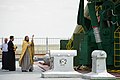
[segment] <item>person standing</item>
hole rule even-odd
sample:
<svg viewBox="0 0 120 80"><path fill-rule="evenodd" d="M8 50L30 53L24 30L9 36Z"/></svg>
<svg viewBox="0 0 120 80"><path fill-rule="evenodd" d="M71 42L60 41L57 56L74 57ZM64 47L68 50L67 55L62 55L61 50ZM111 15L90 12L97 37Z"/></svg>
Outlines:
<svg viewBox="0 0 120 80"><path fill-rule="evenodd" d="M6 58L8 58L7 54L8 56L8 44L7 43L8 39L6 38L5 37L4 42L1 46L2 54L2 70L8 70L8 59Z"/></svg>
<svg viewBox="0 0 120 80"><path fill-rule="evenodd" d="M21 68L22 72L28 72L28 69L30 73L31 72L33 71L33 64L34 60L33 62L34 52L34 44L33 39L34 35L33 34L31 42L29 42L29 37L27 36L26 35L22 45L22 50L21 55L19 59L19 64Z"/></svg>
<svg viewBox="0 0 120 80"><path fill-rule="evenodd" d="M15 71L16 70L15 59L15 50L13 42L14 40L14 36L10 36L10 39L8 43L8 67L9 71Z"/></svg>

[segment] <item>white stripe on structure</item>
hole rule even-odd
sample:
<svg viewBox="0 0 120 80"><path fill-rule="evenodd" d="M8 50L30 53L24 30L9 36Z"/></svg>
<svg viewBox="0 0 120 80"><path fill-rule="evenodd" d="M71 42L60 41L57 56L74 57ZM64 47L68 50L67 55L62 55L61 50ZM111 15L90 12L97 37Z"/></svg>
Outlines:
<svg viewBox="0 0 120 80"><path fill-rule="evenodd" d="M101 41L101 40L99 32L98 27L94 26L95 27L92 27L94 32L96 43L100 43Z"/></svg>

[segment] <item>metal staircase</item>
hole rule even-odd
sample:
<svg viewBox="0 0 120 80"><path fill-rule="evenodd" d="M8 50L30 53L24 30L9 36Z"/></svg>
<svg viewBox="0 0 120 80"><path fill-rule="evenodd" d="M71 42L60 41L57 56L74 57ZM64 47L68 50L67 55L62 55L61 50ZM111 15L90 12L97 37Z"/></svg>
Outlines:
<svg viewBox="0 0 120 80"><path fill-rule="evenodd" d="M120 26L119 26L114 33L114 66L116 67L120 67Z"/></svg>

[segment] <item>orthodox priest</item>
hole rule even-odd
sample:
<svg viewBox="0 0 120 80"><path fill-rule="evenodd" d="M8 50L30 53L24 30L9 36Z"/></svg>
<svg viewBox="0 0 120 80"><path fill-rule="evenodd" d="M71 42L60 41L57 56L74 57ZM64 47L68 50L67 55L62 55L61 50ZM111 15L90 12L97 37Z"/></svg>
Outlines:
<svg viewBox="0 0 120 80"><path fill-rule="evenodd" d="M15 36L10 36L10 39L8 43L8 70L11 71L15 71L16 70L15 59L15 51L17 47L15 49L14 43L13 45L14 37Z"/></svg>
<svg viewBox="0 0 120 80"><path fill-rule="evenodd" d="M34 35L33 34L31 42L29 42L29 37L27 36L25 36L22 46L22 50L21 55L19 59L19 64L21 68L22 72L29 72L27 71L32 72L33 70L33 64L34 50L34 44L33 39Z"/></svg>

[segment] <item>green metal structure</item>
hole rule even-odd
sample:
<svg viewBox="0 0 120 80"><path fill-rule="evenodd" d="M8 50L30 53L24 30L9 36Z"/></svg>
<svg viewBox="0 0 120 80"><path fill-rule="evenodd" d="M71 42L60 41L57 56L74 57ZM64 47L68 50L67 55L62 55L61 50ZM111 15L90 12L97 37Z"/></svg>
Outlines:
<svg viewBox="0 0 120 80"><path fill-rule="evenodd" d="M84 65L91 65L91 55L92 51L97 49L106 51L107 55L107 65L112 66L118 68L120 68L120 0L88 0L88 2L86 7L84 10L84 0L80 0L79 8L78 10L77 25L80 26L78 32L74 32L72 37L64 47L66 46L66 49L73 49L77 50L77 55L74 59L74 64L75 66Z"/></svg>

